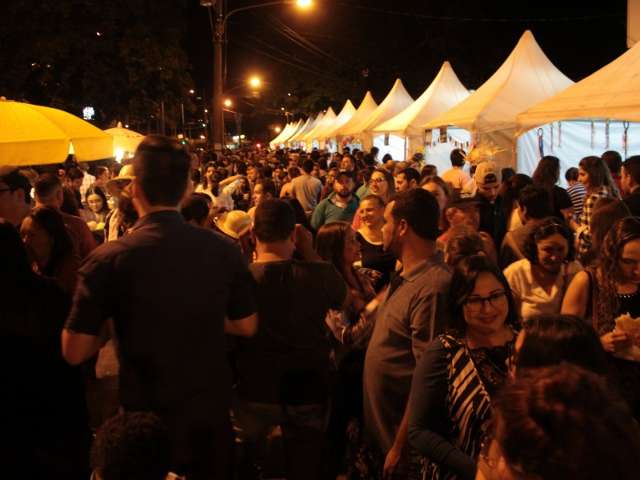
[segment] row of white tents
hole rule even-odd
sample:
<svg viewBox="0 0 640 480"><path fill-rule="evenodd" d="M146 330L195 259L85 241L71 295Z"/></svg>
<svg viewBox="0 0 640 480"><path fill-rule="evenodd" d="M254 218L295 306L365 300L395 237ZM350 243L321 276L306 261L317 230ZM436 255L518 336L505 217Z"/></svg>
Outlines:
<svg viewBox="0 0 640 480"><path fill-rule="evenodd" d="M499 165L513 167L524 173L531 173L542 153L559 156L565 167L576 164L581 157L611 149L620 151L623 155L640 154L640 124L630 123L640 121L640 45L636 45L617 59L576 84L552 64L541 49L530 31L526 31L510 55L495 73L473 93L461 84L449 62L444 62L438 74L425 91L414 101L398 78L384 100L378 106L368 91L357 110L348 100L338 115L330 108L314 117L287 124L280 134L270 142L271 147L325 148L334 152L339 145L356 145L368 150L374 145L380 149L380 154L390 153L395 160L402 160L416 152L423 152L428 162L444 169L449 167L448 154L454 146L475 147L481 156L490 155Z"/></svg>

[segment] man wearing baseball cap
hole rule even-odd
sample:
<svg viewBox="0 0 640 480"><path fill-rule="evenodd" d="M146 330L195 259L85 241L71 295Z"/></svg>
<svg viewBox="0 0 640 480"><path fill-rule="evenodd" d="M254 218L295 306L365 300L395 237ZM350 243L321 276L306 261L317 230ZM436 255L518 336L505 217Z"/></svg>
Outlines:
<svg viewBox="0 0 640 480"><path fill-rule="evenodd" d="M486 161L478 164L474 176L474 178L477 188L476 194L473 198L478 201L480 212L480 225L479 230L486 232L492 237L495 245L501 245L504 236L506 231L506 217L502 207L502 198L498 195L501 179L501 175L500 170L493 161Z"/></svg>

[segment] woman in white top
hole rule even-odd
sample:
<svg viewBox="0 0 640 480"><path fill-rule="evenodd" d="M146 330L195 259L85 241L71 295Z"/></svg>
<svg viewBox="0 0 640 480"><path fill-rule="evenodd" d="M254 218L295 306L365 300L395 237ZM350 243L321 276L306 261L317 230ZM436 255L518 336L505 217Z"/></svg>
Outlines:
<svg viewBox="0 0 640 480"><path fill-rule="evenodd" d="M554 218L549 218L542 221L539 226L532 231L525 244L524 251L525 258L512 264L503 271L513 292L520 318L525 319L538 314L556 314L560 312L563 298L567 288L574 275L582 269L579 263L574 260L575 254L571 232L565 224Z"/></svg>

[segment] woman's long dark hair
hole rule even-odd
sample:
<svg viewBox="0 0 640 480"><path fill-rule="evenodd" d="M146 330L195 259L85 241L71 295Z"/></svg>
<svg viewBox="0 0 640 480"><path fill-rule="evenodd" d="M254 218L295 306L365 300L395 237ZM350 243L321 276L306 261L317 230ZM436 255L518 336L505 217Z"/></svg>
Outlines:
<svg viewBox="0 0 640 480"><path fill-rule="evenodd" d="M608 370L608 364L607 357L599 338L594 329L579 317L568 315L553 315L549 314L533 316L525 321L523 327L525 334L523 343L518 353L515 365L519 373L521 369L543 367L557 365L563 362L568 362L600 374L606 374Z"/></svg>
<svg viewBox="0 0 640 480"><path fill-rule="evenodd" d="M544 187L549 190L556 185L559 179L560 171L560 160L554 156L543 156L540 160L532 176L533 184Z"/></svg>
<svg viewBox="0 0 640 480"><path fill-rule="evenodd" d="M335 221L323 225L318 231L316 237L316 250L319 256L324 260L332 263L341 274L344 279L348 278L345 271L344 258L345 241L347 233L352 227L349 223L341 221Z"/></svg>
<svg viewBox="0 0 640 480"><path fill-rule="evenodd" d="M447 330L451 333L457 336L463 336L466 329L466 325L463 308L469 296L473 292L478 276L483 273L490 273L503 285L508 302L508 310L505 324L513 326L518 326L518 321L517 312L511 290L509 285L501 270L490 260L485 255L473 255L460 260L457 264L452 277L449 295L449 303L451 315Z"/></svg>
<svg viewBox="0 0 640 480"><path fill-rule="evenodd" d="M66 260L68 256L73 254L73 244L65 226L61 215L54 209L50 207L40 207L33 210L29 216L35 223L46 231L52 241L52 247L49 259L47 265L42 269L42 274L52 277L56 275L62 263Z"/></svg>

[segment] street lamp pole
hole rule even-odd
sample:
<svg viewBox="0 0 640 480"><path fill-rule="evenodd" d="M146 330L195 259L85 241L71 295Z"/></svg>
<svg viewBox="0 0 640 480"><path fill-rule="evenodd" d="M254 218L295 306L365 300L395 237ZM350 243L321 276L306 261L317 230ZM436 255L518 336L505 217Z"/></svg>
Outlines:
<svg viewBox="0 0 640 480"><path fill-rule="evenodd" d="M224 14L222 0L201 0L201 5L209 7L210 20L213 31L214 55L213 90L212 101L211 142L214 151L221 151L224 147L223 82L223 45L227 20L231 16L236 13L243 11L283 4L296 4L304 8L310 7L311 0L279 0L241 7L232 10Z"/></svg>

